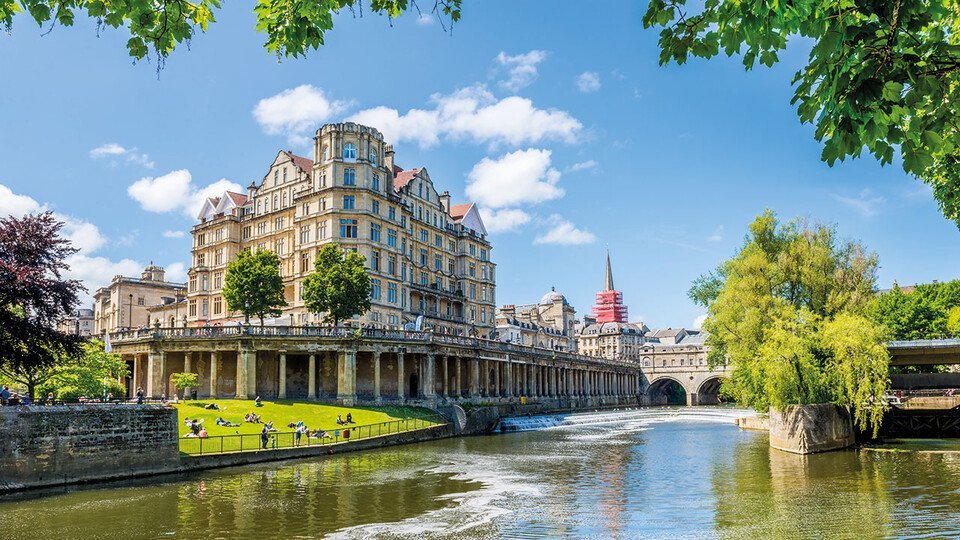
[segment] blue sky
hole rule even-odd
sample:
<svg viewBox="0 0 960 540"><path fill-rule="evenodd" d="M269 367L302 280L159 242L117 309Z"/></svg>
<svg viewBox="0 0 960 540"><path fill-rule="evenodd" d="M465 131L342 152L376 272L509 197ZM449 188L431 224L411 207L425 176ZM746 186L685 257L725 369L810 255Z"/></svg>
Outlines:
<svg viewBox="0 0 960 540"><path fill-rule="evenodd" d="M784 216L836 223L842 236L859 239L881 256L880 286L955 278L960 252L960 232L940 215L928 190L899 169L866 159L826 167L810 126L801 126L790 104L792 74L806 59L806 44L794 43L776 67L745 72L737 58L658 67L657 32L642 29L640 3L532 2L485 1L468 3L452 35L411 15L390 24L381 17L339 15L325 46L305 59L277 61L262 49L263 36L254 32L252 6L227 3L209 32L172 54L158 78L154 63L129 61L121 32L106 30L99 37L91 24L55 29L46 36L24 17L16 18L12 35L0 35L0 108L0 208L4 213L49 208L61 215L83 250L74 260L74 272L92 290L117 273L132 273L152 259L182 278L189 259L189 214L204 193L261 178L279 148L309 155L309 132L324 122L355 118L371 121L395 141L398 163L406 168L426 166L433 180L462 203L469 193L494 219L494 259L498 264L498 304L532 302L555 285L581 313L588 312L602 280L605 249L611 250L616 280L634 319L652 326L689 326L702 311L685 297L691 280L735 252L751 219L768 206Z"/></svg>

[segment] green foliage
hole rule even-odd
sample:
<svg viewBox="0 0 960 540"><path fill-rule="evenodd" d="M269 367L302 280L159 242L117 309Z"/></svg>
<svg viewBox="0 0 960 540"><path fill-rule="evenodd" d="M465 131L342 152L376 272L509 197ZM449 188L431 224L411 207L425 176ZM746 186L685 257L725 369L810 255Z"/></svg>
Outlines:
<svg viewBox="0 0 960 540"><path fill-rule="evenodd" d="M931 185L946 217L960 223L960 135L956 122L960 112L960 11L957 0L901 0L858 2L847 0L798 0L787 2L708 0L690 14L686 0L650 0L643 25L664 27L660 34L660 63L685 63L689 56L711 58L722 52L728 56L740 54L747 70L759 63L771 67L792 37L804 37L814 42L807 64L794 75L795 94L792 101L802 122L816 124L815 138L823 143L822 160L831 165L848 157L859 157L865 149L883 164L891 163L896 152L903 158L903 168Z"/></svg>
<svg viewBox="0 0 960 540"><path fill-rule="evenodd" d="M370 309L370 280L364 265L366 258L353 251L344 252L337 244L328 244L319 250L313 272L305 278L303 285L303 299L307 308L313 313L326 313L325 320L336 325L341 321L349 319Z"/></svg>
<svg viewBox="0 0 960 540"><path fill-rule="evenodd" d="M101 341L91 341L84 344L81 357L66 358L50 368L43 381L37 387L39 399L43 399L51 391L57 399L73 400L81 396L94 397L103 397L110 393L115 397L123 397L126 391L125 386L117 381L130 375L127 365L117 354L105 352Z"/></svg>
<svg viewBox="0 0 960 540"><path fill-rule="evenodd" d="M950 335L955 336L960 336L960 306L954 306L948 312L946 328Z"/></svg>
<svg viewBox="0 0 960 540"><path fill-rule="evenodd" d="M960 328L950 329L949 318L951 311L960 308L960 279L948 282L917 285L911 293L905 293L896 285L889 291L878 296L872 304L869 311L870 316L875 322L884 326L888 329L892 339L901 340L934 339L959 335Z"/></svg>
<svg viewBox="0 0 960 540"><path fill-rule="evenodd" d="M237 258L228 264L223 289L223 296L230 311L242 312L249 321L250 315L257 315L262 326L265 316L279 316L282 308L287 305L283 291L283 281L279 271L280 259L274 252L263 250L253 253L245 250L238 253Z"/></svg>
<svg viewBox="0 0 960 540"><path fill-rule="evenodd" d="M171 375L171 379L174 385L178 390L183 391L190 388L194 388L199 386L199 375L195 373L182 373L174 373Z"/></svg>
<svg viewBox="0 0 960 540"><path fill-rule="evenodd" d="M50 28L56 25L71 26L77 16L93 18L99 27L124 28L130 35L126 45L129 55L135 59L142 59L152 51L161 62L180 44L189 42L199 32L205 32L215 20L214 12L222 6L220 0L166 0L159 2L136 0L117 2L102 0L0 0L0 23L9 33L15 15L25 13L40 26L49 23ZM405 12L420 9L415 0L315 0L308 2L291 2L284 0L258 0L254 9L257 31L266 34L265 49L280 56L299 57L323 44L326 32L333 28L334 16L344 10L362 16L365 4L372 13L395 19ZM430 13L452 24L460 19L462 0L435 0Z"/></svg>
<svg viewBox="0 0 960 540"><path fill-rule="evenodd" d="M771 407L781 410L789 405L830 402L855 408L855 420L862 429L878 429L886 403L881 398L889 384L887 368L889 359L885 346L885 329L866 317L876 277L877 257L855 242L838 242L834 228L825 226L810 227L799 220L781 224L770 210L754 220L744 245L733 258L723 263L717 271L695 281L689 296L708 308L707 329L711 365L730 362L732 375L722 382L722 393L761 412Z"/></svg>

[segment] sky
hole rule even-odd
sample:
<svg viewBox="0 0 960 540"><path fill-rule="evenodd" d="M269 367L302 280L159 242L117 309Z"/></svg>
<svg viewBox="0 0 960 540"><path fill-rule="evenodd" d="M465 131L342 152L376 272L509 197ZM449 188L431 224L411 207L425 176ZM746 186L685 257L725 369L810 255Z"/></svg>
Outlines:
<svg viewBox="0 0 960 540"><path fill-rule="evenodd" d="M190 261L190 230L202 198L261 180L279 149L311 156L311 135L322 123L353 120L377 127L395 147L397 164L405 168L426 167L437 188L450 190L455 203L476 201L491 233L499 304L535 302L552 287L565 294L580 315L588 313L603 282L605 253L610 250L617 289L622 290L632 320L654 327L692 327L705 310L686 298L690 282L736 252L752 219L768 207L785 219L797 217L836 225L842 237L859 240L880 255L879 287L956 278L960 247L958 227L941 216L929 190L895 165L882 167L870 157L826 166L810 125L801 125L790 103L792 74L805 62L809 43L792 42L777 66L745 72L738 57L658 66L657 31L642 28L643 2L525 2L466 2L462 20L449 33L435 19L409 14L392 23L377 15L338 14L323 47L304 58L279 60L263 49L264 36L255 32L251 3L226 3L209 30L173 53L158 73L155 62L130 62L122 31L97 29L86 21L47 33L22 15L15 18L12 34L0 36L0 215L54 210L81 251L71 258L72 272L92 292L118 274L137 275L149 261L166 266L170 278L184 280Z"/></svg>

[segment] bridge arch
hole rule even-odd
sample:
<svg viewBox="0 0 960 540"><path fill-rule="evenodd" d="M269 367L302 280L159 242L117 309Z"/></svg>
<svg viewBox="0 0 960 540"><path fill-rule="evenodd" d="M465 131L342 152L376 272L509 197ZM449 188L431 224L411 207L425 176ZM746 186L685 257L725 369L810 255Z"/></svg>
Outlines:
<svg viewBox="0 0 960 540"><path fill-rule="evenodd" d="M675 378L667 376L660 376L651 381L647 390L648 400L651 405L687 405L687 391L682 382Z"/></svg>
<svg viewBox="0 0 960 540"><path fill-rule="evenodd" d="M700 384L696 392L698 405L716 405L721 403L720 392L720 386L724 377L717 375L705 379Z"/></svg>

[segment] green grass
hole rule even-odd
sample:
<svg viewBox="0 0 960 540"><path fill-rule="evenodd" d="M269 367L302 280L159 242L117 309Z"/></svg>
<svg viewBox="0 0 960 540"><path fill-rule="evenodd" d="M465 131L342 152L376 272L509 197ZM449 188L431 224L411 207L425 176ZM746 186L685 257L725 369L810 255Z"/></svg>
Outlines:
<svg viewBox="0 0 960 540"><path fill-rule="evenodd" d="M201 442L195 438L183 438L190 430L184 423L186 418L203 420L209 438L203 442L203 453L223 451L256 450L259 445L259 436L264 424L244 423L244 416L252 412L259 415L264 423L272 421L279 433L275 434L277 447L289 447L293 445L292 430L287 424L303 421L309 429L323 429L333 435L344 427L336 424L337 414L344 419L349 412L354 423L350 425L353 439L424 427L439 422L433 411L424 408L392 406L380 407L348 407L303 401L263 401L263 407L256 407L253 400L222 399L218 400L193 400L180 403L174 406L177 410L181 452L199 454ZM342 442L342 438L338 436L333 439L310 439L311 444ZM235 424L241 424L237 427L226 427L215 425L218 417ZM215 402L221 410L210 410L203 407ZM408 419L426 419L426 422L399 422ZM394 423L381 426L385 421ZM304 436L302 444L308 443Z"/></svg>

